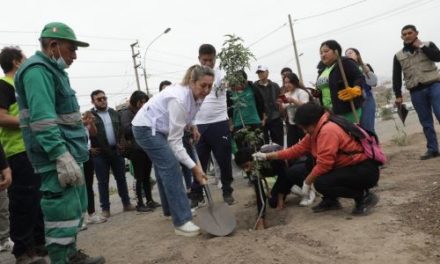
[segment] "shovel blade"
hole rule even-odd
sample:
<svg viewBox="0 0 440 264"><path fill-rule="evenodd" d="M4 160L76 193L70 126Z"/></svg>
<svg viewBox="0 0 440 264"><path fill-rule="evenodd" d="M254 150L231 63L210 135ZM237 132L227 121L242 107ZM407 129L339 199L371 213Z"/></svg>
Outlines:
<svg viewBox="0 0 440 264"><path fill-rule="evenodd" d="M197 214L197 223L201 229L213 235L218 236L226 236L232 233L236 226L236 221L235 217L226 203L214 203L206 207L198 209Z"/></svg>

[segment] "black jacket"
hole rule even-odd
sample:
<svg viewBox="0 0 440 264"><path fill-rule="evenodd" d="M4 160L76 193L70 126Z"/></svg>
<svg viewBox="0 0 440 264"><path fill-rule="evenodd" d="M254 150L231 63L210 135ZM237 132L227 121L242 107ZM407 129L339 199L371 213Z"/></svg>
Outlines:
<svg viewBox="0 0 440 264"><path fill-rule="evenodd" d="M329 84L332 103L333 106L332 111L336 114L342 115L348 113L352 111L349 102L344 102L338 98L338 91L339 91L345 88L339 65L336 63L329 76ZM365 84L365 80L363 75L358 66L352 59L346 57L342 57L342 63L347 79L348 83L350 87L358 86L362 88ZM358 96L353 101L356 109L360 108L363 101L363 96ZM325 70L326 66L321 63L318 66L318 77Z"/></svg>
<svg viewBox="0 0 440 264"><path fill-rule="evenodd" d="M112 154L111 147L115 146L109 146L107 137L106 135L103 121L94 108L91 111L95 117L95 123L97 130L97 135L91 138L91 144L93 148L101 148L101 153L106 154ZM115 136L116 144L119 144L122 135L120 119L118 112L111 108L108 108L109 114L112 122L114 134Z"/></svg>

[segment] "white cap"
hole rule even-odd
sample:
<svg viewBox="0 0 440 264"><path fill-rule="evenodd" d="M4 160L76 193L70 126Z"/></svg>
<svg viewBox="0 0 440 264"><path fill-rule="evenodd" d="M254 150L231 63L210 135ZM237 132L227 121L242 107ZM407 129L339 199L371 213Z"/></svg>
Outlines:
<svg viewBox="0 0 440 264"><path fill-rule="evenodd" d="M259 71L265 72L263 71L268 71L268 67L263 65L258 65L257 68L256 73L261 72Z"/></svg>

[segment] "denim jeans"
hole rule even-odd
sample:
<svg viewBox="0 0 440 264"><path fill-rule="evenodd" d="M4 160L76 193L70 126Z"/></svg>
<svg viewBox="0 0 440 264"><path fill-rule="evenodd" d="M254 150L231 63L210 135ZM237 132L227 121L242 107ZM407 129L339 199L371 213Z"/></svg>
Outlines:
<svg viewBox="0 0 440 264"><path fill-rule="evenodd" d="M179 227L192 219L192 215L190 210L190 206L182 179L183 177L179 162L176 158L168 143L166 135L156 131L156 135L152 135L152 131L150 127L144 126L133 126L132 129L134 137L139 146L147 153L153 163L154 168L163 211L165 216L171 216L173 221L174 226Z"/></svg>
<svg viewBox="0 0 440 264"><path fill-rule="evenodd" d="M104 154L98 154L97 156L93 157L93 161L95 169L96 177L98 181L98 187L100 202L102 210L110 210L109 191L109 179L110 169L111 167L117 185L118 193L124 206L130 205L130 197L129 199L127 184L125 174L125 159L114 149L110 155Z"/></svg>
<svg viewBox="0 0 440 264"><path fill-rule="evenodd" d="M376 103L374 97L371 93L366 93L364 97L364 101L362 107L362 113L361 117L360 122L361 127L371 132L375 132L375 121Z"/></svg>
<svg viewBox="0 0 440 264"><path fill-rule="evenodd" d="M421 125L422 125L425 136L427 140L427 150L430 152L438 152L438 143L436 133L434 127L432 114L433 112L438 122L440 122L440 82L437 82L424 89L411 92L411 100L416 111Z"/></svg>

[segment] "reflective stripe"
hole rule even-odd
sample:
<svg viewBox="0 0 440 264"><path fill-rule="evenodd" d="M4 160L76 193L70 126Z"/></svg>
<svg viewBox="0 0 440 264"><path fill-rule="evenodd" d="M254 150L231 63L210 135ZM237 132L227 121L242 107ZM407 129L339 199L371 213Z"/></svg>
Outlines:
<svg viewBox="0 0 440 264"><path fill-rule="evenodd" d="M58 124L71 125L77 125L80 121L81 123L81 113L79 112L73 112L75 113L66 114L62 114L58 115L58 117L56 121Z"/></svg>
<svg viewBox="0 0 440 264"><path fill-rule="evenodd" d="M50 237L46 236L45 238L46 242L46 245L54 244L67 245L71 244L75 242L75 238L73 237L61 237L63 238Z"/></svg>
<svg viewBox="0 0 440 264"><path fill-rule="evenodd" d="M66 228L79 227L79 224L81 219L74 219L76 220L60 221L44 221L45 227L48 228Z"/></svg>
<svg viewBox="0 0 440 264"><path fill-rule="evenodd" d="M41 120L34 122L33 121L30 125L31 130L36 132L41 131L47 128L47 127L56 126L57 124L55 119L43 119L45 120Z"/></svg>
<svg viewBox="0 0 440 264"><path fill-rule="evenodd" d="M41 131L48 127L54 126L59 124L64 125L79 125L81 122L81 113L79 112L74 112L76 113L66 114L62 114L58 115L57 119L45 119L33 122L30 125L31 130L36 131L36 132ZM29 117L29 111L25 111L24 110L23 115ZM27 125L21 125L22 128L27 127ZM20 116L20 118L25 118L22 116Z"/></svg>

